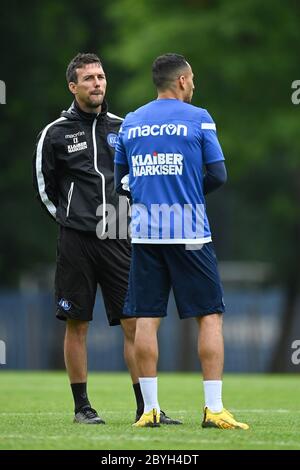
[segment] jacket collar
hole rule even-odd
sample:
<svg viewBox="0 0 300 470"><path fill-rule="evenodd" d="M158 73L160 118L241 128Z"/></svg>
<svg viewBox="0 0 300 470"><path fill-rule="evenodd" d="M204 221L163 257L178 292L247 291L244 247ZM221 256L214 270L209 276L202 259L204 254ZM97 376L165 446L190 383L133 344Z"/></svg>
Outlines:
<svg viewBox="0 0 300 470"><path fill-rule="evenodd" d="M65 117L72 120L80 120L84 119L85 120L92 121L96 118L97 119L99 119L107 114L108 108L108 106L106 100L104 99L102 104L101 111L101 112L97 114L93 113L88 113L82 110L75 99L67 111L62 111L61 116Z"/></svg>

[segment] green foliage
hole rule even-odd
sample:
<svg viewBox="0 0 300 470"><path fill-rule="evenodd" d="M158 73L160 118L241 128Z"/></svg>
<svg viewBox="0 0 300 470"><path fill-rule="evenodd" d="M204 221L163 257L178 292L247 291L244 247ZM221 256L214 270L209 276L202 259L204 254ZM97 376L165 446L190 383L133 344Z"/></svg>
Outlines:
<svg viewBox="0 0 300 470"><path fill-rule="evenodd" d="M221 0L113 0L90 0L88 6L77 0L52 0L24 2L13 0L1 8L0 32L5 51L2 55L0 77L7 85L7 105L0 105L0 124L1 168L0 179L1 243L4 248L0 256L1 283L15 283L19 273L32 267L35 263L52 261L55 248L55 227L41 211L34 199L31 183L31 158L37 133L49 122L57 118L61 110L69 106L71 98L66 86L65 71L68 62L78 51L94 51L102 57L108 78L108 97L111 112L125 114L156 96L151 79L151 63L157 55L172 51L184 54L192 65L195 76L194 104L208 109L216 120L228 167L229 181L226 188L208 198L209 212L217 235L219 252L222 258L276 259L281 266L289 266L294 255L295 243L295 222L300 219L299 162L300 147L299 130L300 107L291 103L291 82L299 78L298 46L300 37L299 21L300 7L297 1Z"/></svg>
<svg viewBox="0 0 300 470"><path fill-rule="evenodd" d="M92 50L100 54L102 41L107 41L107 23L97 0L90 0L88 8L81 2L68 0L63 2L49 0L24 3L12 0L9 5L1 6L0 30L1 44L8 45L2 55L0 76L7 84L7 104L0 107L0 137L1 159L0 192L1 234L0 275L2 285L15 284L23 271L32 269L35 265L55 261L56 225L42 211L35 199L32 184L31 162L38 132L47 124L57 118L62 110L68 108L72 100L72 95L68 92L65 76L65 70L71 58L79 52Z"/></svg>
<svg viewBox="0 0 300 470"><path fill-rule="evenodd" d="M293 253L294 241L290 243L295 222L300 219L298 186L300 165L299 155L300 151L299 126L300 107L294 106L291 101L291 82L299 77L298 54L297 45L300 39L299 20L300 8L297 2L288 2L251 0L209 1L153 1L141 0L135 9L133 0L119 0L112 3L108 11L120 31L119 40L108 48L109 54L122 67L127 69L130 75L127 81L122 83L119 99L124 109L132 109L146 101L156 97L151 81L151 64L156 56L166 52L177 52L184 55L192 66L195 78L194 104L208 109L216 119L229 173L229 182L225 191L225 200L231 201L231 212L234 219L230 226L222 217L216 224L216 231L230 231L229 243L220 245L222 256L232 258L276 259L281 264ZM210 204L214 218L216 204L224 205L224 195L220 192L219 196L212 196ZM121 22L121 17L126 17L126 21Z"/></svg>

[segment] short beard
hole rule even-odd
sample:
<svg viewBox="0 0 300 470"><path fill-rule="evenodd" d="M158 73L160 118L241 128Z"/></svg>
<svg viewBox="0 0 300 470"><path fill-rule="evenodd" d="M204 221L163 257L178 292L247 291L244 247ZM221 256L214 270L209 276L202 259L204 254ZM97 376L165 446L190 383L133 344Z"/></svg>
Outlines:
<svg viewBox="0 0 300 470"><path fill-rule="evenodd" d="M86 102L86 105L91 108L99 108L97 107L102 106L103 100L103 98L99 103L93 102L95 101L90 101Z"/></svg>

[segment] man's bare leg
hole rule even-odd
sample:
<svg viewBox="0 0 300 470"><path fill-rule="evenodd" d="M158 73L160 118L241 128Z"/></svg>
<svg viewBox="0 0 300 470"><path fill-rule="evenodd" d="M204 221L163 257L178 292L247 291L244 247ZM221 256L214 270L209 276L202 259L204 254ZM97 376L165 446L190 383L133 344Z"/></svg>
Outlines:
<svg viewBox="0 0 300 470"><path fill-rule="evenodd" d="M132 379L133 387L136 399L137 407L136 413L136 417L135 421L138 421L142 415L144 411L144 401L139 380L139 376L136 358L135 357L135 350L134 343L135 339L136 323L136 318L128 319L121 320L121 324L124 332L124 357ZM160 420L161 424L174 425L182 424L181 421L171 418L161 411ZM157 346L157 339L156 344Z"/></svg>
<svg viewBox="0 0 300 470"><path fill-rule="evenodd" d="M135 342L135 355L138 366L139 374L140 377L156 377L157 375L158 350L157 333L161 319L159 318L137 318Z"/></svg>
<svg viewBox="0 0 300 470"><path fill-rule="evenodd" d="M224 362L224 346L222 328L222 314L211 314L197 318L199 328L198 339L198 353L200 362L202 367L203 379L205 402L205 406L214 412L219 412L223 410L222 395L222 377Z"/></svg>
<svg viewBox="0 0 300 470"><path fill-rule="evenodd" d="M198 344L198 352L200 361L202 366L205 402L204 418L202 423L202 427L207 428L213 427L221 429L243 429L245 430L249 428L248 424L236 421L232 414L227 411L223 406L222 399L222 378L224 362L224 345L222 329L222 314L211 314L197 318L199 327Z"/></svg>
<svg viewBox="0 0 300 470"><path fill-rule="evenodd" d="M134 346L136 327L136 318L131 318L129 319L125 319L121 320L121 324L124 334L124 356L125 362L127 366L131 376L132 382L134 384L138 383L138 378L139 376L135 358L135 353Z"/></svg>
<svg viewBox="0 0 300 470"><path fill-rule="evenodd" d="M136 317L131 319L127 319L121 320L121 324L124 334L124 358L130 374L131 375L132 383L136 401L136 416L135 420L138 420L143 413L144 409L144 403L142 394L139 382L139 377L138 370L135 358L135 353L134 346L136 326Z"/></svg>
<svg viewBox="0 0 300 470"><path fill-rule="evenodd" d="M71 383L87 383L87 362L86 339L89 325L88 321L67 320L64 344L64 355L67 372Z"/></svg>
<svg viewBox="0 0 300 470"><path fill-rule="evenodd" d="M135 345L135 357L139 372L139 380L144 402L144 413L146 414L155 409L159 415L160 409L158 402L157 383L157 373L158 351L157 333L160 322L160 318L137 318L136 326Z"/></svg>
<svg viewBox="0 0 300 470"><path fill-rule="evenodd" d="M74 421L78 423L89 424L104 424L104 422L98 415L96 411L91 408L87 393L87 357L86 340L89 323L86 321L71 320L67 319L64 346L64 351L65 363L73 395L75 407L75 416Z"/></svg>
<svg viewBox="0 0 300 470"><path fill-rule="evenodd" d="M198 353L202 368L203 376L203 380L222 380L223 369L224 365L224 345L222 327L222 314L211 314L196 318L199 326L198 341Z"/></svg>

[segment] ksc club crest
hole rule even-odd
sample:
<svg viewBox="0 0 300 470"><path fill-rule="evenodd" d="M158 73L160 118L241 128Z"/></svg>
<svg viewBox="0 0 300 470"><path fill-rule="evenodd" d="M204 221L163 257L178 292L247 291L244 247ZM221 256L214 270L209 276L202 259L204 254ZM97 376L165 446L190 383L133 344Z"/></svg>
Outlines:
<svg viewBox="0 0 300 470"><path fill-rule="evenodd" d="M68 311L71 309L71 302L70 302L67 300L62 298L58 303L58 304L63 310Z"/></svg>
<svg viewBox="0 0 300 470"><path fill-rule="evenodd" d="M109 133L107 136L107 141L110 146L114 148L116 147L117 143L118 135L114 133Z"/></svg>

